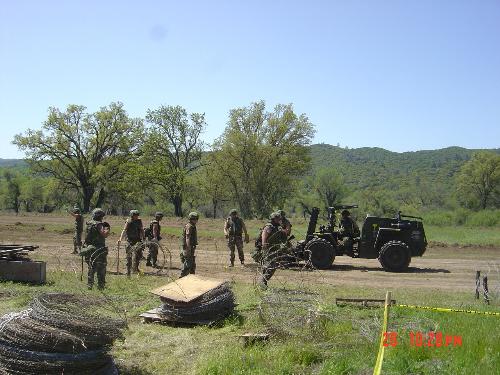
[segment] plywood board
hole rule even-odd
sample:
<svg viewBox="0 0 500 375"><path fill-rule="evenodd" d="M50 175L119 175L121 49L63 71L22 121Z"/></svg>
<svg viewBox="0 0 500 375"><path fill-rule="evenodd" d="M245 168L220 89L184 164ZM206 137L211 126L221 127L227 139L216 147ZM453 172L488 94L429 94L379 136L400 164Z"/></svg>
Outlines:
<svg viewBox="0 0 500 375"><path fill-rule="evenodd" d="M218 287L225 282L221 280L212 279L195 275L188 275L168 284L152 290L151 293L164 298L178 302L183 302L188 303L200 297L206 293Z"/></svg>

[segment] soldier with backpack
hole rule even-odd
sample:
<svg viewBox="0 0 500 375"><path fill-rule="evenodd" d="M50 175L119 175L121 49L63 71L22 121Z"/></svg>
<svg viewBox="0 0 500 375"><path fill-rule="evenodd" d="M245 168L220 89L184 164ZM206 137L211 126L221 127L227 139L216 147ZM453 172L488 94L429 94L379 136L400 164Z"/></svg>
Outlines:
<svg viewBox="0 0 500 375"><path fill-rule="evenodd" d="M94 275L97 274L98 289L102 290L105 286L105 280L108 250L105 244L105 240L108 236L110 231L110 227L108 223L102 221L105 213L102 209L97 208L92 211L92 220L87 223L86 235L83 249L79 254L86 259L85 260L88 265L88 288L92 290L94 282Z"/></svg>
<svg viewBox="0 0 500 375"><path fill-rule="evenodd" d="M131 271L139 273L139 264L142 257L143 248L140 244L144 238L144 233L142 221L139 217L139 210L130 210L130 218L126 222L118 241L118 246L126 235L127 242L126 252L127 260L127 276L131 276Z"/></svg>
<svg viewBox="0 0 500 375"><path fill-rule="evenodd" d="M146 266L157 267L157 260L159 247L158 243L161 239L161 227L160 222L164 216L162 212L156 212L154 220L152 220L149 226L145 231L145 236L150 242L148 246L149 250L147 258Z"/></svg>
<svg viewBox="0 0 500 375"><path fill-rule="evenodd" d="M244 221L239 217L236 209L232 209L230 212L230 215L226 220L224 227L224 233L225 237L228 241L228 247L230 251L230 266L234 268L235 252L235 247L237 248L238 252L239 259L243 267L244 265L243 238L243 232L245 237L244 238L246 243L250 242L249 241L249 237Z"/></svg>

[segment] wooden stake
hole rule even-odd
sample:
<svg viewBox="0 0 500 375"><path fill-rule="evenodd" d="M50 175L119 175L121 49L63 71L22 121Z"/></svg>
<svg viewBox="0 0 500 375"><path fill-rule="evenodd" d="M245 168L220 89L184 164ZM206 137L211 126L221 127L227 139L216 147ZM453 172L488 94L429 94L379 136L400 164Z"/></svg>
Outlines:
<svg viewBox="0 0 500 375"><path fill-rule="evenodd" d="M484 299L485 301L489 306L490 302L489 297L488 284L488 280L487 276L484 276L483 279L483 285Z"/></svg>
<svg viewBox="0 0 500 375"><path fill-rule="evenodd" d="M476 271L476 283L475 298L478 299L479 299L480 295L480 282L481 284L480 277L480 271Z"/></svg>

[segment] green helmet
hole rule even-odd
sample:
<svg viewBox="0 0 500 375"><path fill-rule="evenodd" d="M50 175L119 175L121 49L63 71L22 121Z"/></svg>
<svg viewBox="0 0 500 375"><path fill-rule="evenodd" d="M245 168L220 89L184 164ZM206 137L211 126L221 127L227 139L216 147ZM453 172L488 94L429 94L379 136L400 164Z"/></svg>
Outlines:
<svg viewBox="0 0 500 375"><path fill-rule="evenodd" d="M95 208L92 212L92 217L93 219L97 219L101 218L105 216L105 212L100 208Z"/></svg>
<svg viewBox="0 0 500 375"><path fill-rule="evenodd" d="M231 209L229 214L231 215L235 214L238 214L237 210L235 209Z"/></svg>
<svg viewBox="0 0 500 375"><path fill-rule="evenodd" d="M134 209L135 210L130 210L130 213L129 213L131 217L134 215L138 215L140 214L139 211Z"/></svg>
<svg viewBox="0 0 500 375"><path fill-rule="evenodd" d="M281 218L281 214L278 212L273 212L272 214L271 212L270 218L269 216L270 220L272 220L276 218Z"/></svg>
<svg viewBox="0 0 500 375"><path fill-rule="evenodd" d="M193 219L197 219L199 218L199 214L196 212L191 212L190 214L189 212L188 218L189 220Z"/></svg>
<svg viewBox="0 0 500 375"><path fill-rule="evenodd" d="M284 210L278 210L277 212L279 213L282 218L286 216L286 214Z"/></svg>
<svg viewBox="0 0 500 375"><path fill-rule="evenodd" d="M165 215L161 212L156 212L155 215L156 218L161 218Z"/></svg>
<svg viewBox="0 0 500 375"><path fill-rule="evenodd" d="M78 206L74 206L72 210L73 213L76 214L80 214L81 212L80 208Z"/></svg>

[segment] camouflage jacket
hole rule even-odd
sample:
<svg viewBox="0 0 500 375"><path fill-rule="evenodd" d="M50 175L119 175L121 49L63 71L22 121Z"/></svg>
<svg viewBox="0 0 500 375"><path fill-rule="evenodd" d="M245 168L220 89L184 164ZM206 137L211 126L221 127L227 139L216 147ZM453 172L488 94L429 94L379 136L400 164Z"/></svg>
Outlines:
<svg viewBox="0 0 500 375"><path fill-rule="evenodd" d="M93 246L99 248L105 247L105 238L101 234L100 229L104 224L100 221L93 220L86 223L87 224L85 241L85 245L89 246Z"/></svg>
<svg viewBox="0 0 500 375"><path fill-rule="evenodd" d="M195 248L197 244L197 229L195 225L189 222L184 226L183 230L182 239L182 243L183 249L187 249L187 239L189 239L191 244L191 248Z"/></svg>
<svg viewBox="0 0 500 375"><path fill-rule="evenodd" d="M142 237L143 224L141 219L134 220L128 219L126 222L126 230L127 240L135 242L135 241L139 241Z"/></svg>
<svg viewBox="0 0 500 375"><path fill-rule="evenodd" d="M240 217L236 217L234 220L230 217L229 216L226 220L225 228L230 236L236 236L241 237L243 232L243 221Z"/></svg>

